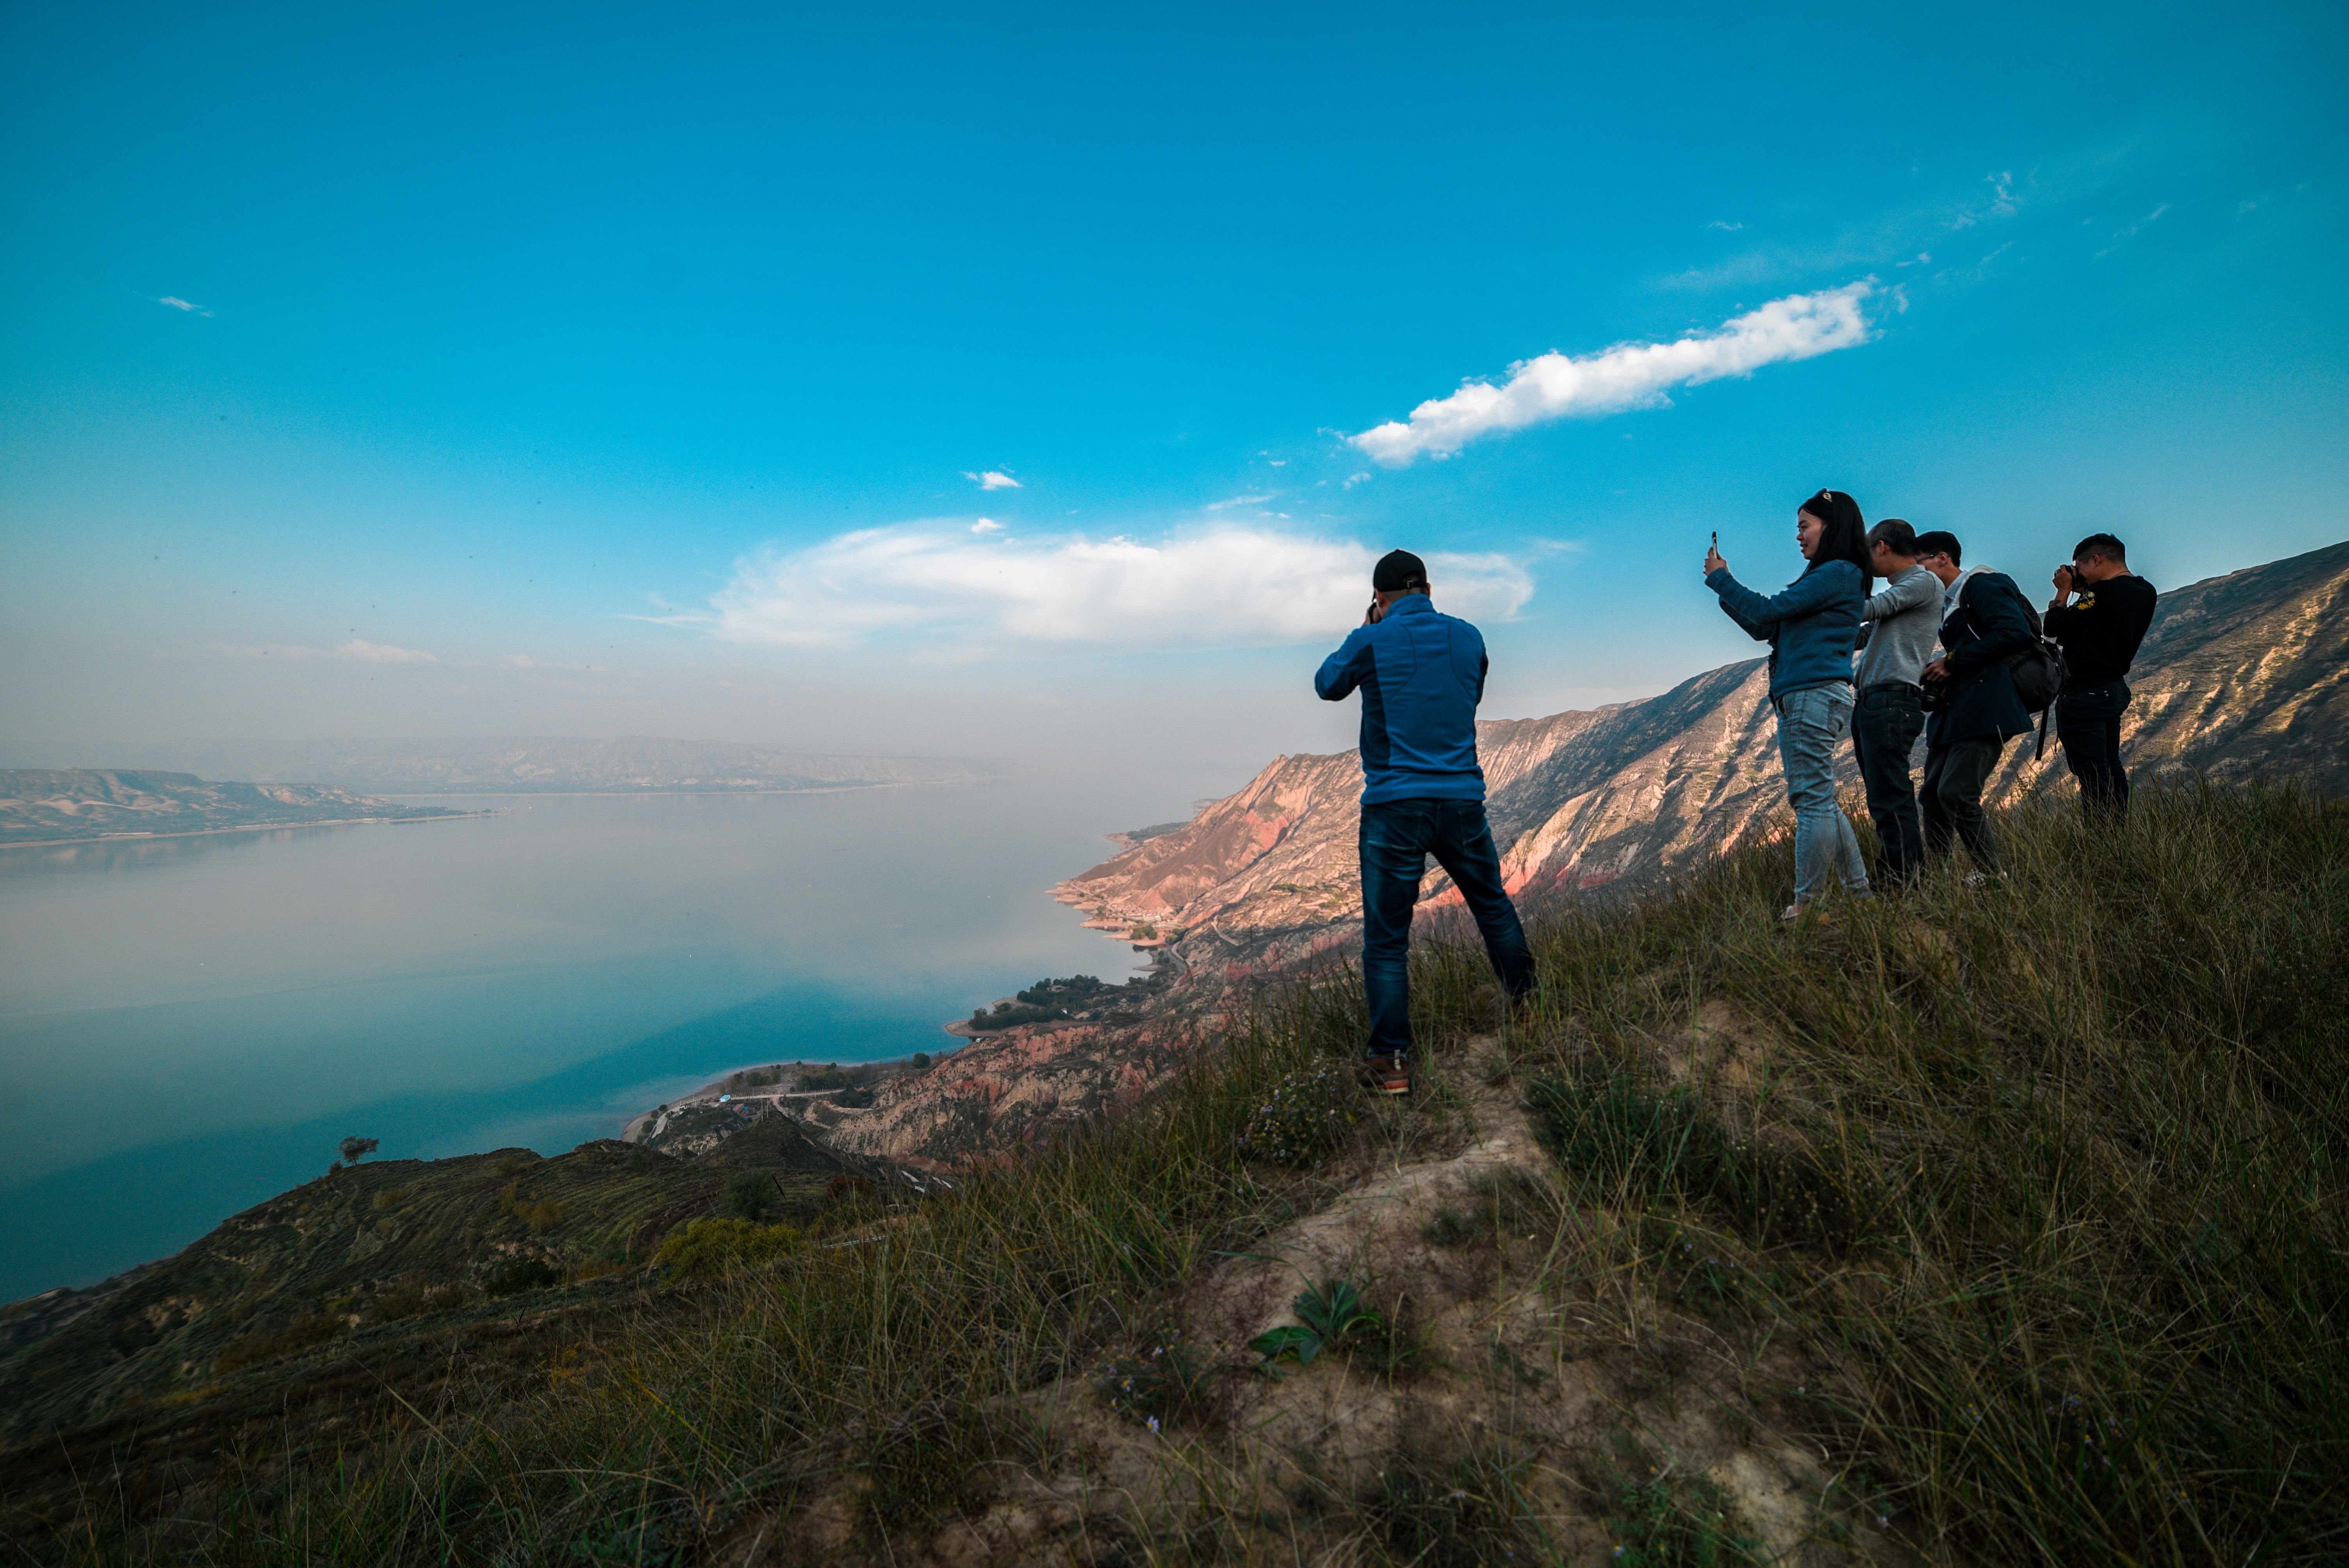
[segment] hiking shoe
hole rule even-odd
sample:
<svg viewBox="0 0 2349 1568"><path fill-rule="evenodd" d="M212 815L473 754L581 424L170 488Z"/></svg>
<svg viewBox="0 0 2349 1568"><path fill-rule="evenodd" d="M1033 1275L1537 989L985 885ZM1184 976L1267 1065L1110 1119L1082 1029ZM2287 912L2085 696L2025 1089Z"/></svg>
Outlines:
<svg viewBox="0 0 2349 1568"><path fill-rule="evenodd" d="M1779 917L1782 923L1790 923L1799 921L1804 913L1804 906L1798 903L1787 906L1781 913Z"/></svg>
<svg viewBox="0 0 2349 1568"><path fill-rule="evenodd" d="M1979 890L1992 885L1995 882L2005 882L2009 876L2003 870L1991 874L1979 871L1973 871L1967 873L1963 880L1963 885L1971 890Z"/></svg>
<svg viewBox="0 0 2349 1568"><path fill-rule="evenodd" d="M1371 1057L1362 1063L1358 1075L1362 1086L1371 1093L1391 1096L1406 1096L1411 1092L1412 1079L1408 1061L1399 1057Z"/></svg>

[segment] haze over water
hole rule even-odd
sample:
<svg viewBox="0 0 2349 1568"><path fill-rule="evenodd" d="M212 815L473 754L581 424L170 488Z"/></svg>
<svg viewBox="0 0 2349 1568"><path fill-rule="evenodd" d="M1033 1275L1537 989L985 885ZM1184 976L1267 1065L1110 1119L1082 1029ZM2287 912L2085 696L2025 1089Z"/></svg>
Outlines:
<svg viewBox="0 0 2349 1568"><path fill-rule="evenodd" d="M1214 780L1160 780L1142 788L1033 781L813 795L436 798L424 803L498 810L500 816L418 824L231 834L0 854L0 1300L94 1279L175 1250L235 1212L324 1171L343 1135L380 1137L381 1158L437 1157L520 1143L546 1155L618 1131L626 1116L736 1066L792 1058L865 1060L952 1047L939 1024L1050 973L1123 977L1136 967L1132 951L1086 931L1045 889L1112 852L1101 830L1176 817Z"/></svg>

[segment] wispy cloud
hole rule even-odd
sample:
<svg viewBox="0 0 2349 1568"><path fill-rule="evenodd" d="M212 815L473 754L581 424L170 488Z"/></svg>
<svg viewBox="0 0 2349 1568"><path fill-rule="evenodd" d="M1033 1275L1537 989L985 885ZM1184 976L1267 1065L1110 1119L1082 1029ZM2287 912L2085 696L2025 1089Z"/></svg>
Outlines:
<svg viewBox="0 0 2349 1568"><path fill-rule="evenodd" d="M1623 344L1578 359L1555 351L1509 366L1508 379L1499 386L1473 380L1445 397L1423 402L1404 421L1390 421L1350 438L1350 444L1386 467L1403 467L1422 454L1445 458L1481 436L1578 415L1598 414L1668 403L1667 388L1749 374L1765 365L1806 359L1865 343L1872 334L1862 305L1878 288L1871 277L1833 290L1785 296L1725 323L1720 330L1667 343Z"/></svg>
<svg viewBox="0 0 2349 1568"><path fill-rule="evenodd" d="M2144 228L2161 218L2171 208L2168 202L2156 207L2142 219L2115 233L2106 246L2095 253L2095 259L2100 259L2130 242L2141 232Z"/></svg>
<svg viewBox="0 0 2349 1568"><path fill-rule="evenodd" d="M1239 507L1258 505L1273 499L1278 492L1268 492L1260 494L1245 494L1213 502L1207 503L1204 510L1212 512Z"/></svg>
<svg viewBox="0 0 2349 1568"><path fill-rule="evenodd" d="M885 638L916 655L957 655L978 650L1164 649L1282 645L1331 639L1359 621L1376 551L1361 544L1255 526L1222 524L1151 542L1133 539L974 540L957 521L926 521L845 533L804 549L768 549L742 558L707 613L650 617L739 644L817 649ZM1531 575L1511 556L1432 553L1427 557L1440 604L1465 615L1496 621L1513 615L1535 592Z"/></svg>
<svg viewBox="0 0 2349 1568"><path fill-rule="evenodd" d="M294 645L251 645L214 644L215 650L228 657L243 659L269 658L297 661L316 660L346 660L377 664L416 664L437 665L442 662L430 653L353 639L328 650Z"/></svg>
<svg viewBox="0 0 2349 1568"><path fill-rule="evenodd" d="M982 472L962 471L963 477L978 484L983 491L991 491L999 490L1024 488L1019 480L1003 471L990 469Z"/></svg>
<svg viewBox="0 0 2349 1568"><path fill-rule="evenodd" d="M174 296L157 297L155 303L176 310L206 317L212 317L213 312L194 303Z"/></svg>
<svg viewBox="0 0 2349 1568"><path fill-rule="evenodd" d="M982 517L970 525L969 531L974 534L985 535L1002 531L1004 525L993 520Z"/></svg>
<svg viewBox="0 0 2349 1568"><path fill-rule="evenodd" d="M1709 222L1706 226L1710 228L1733 232L1740 231L1745 226L1742 222L1720 220L1715 220Z"/></svg>
<svg viewBox="0 0 2349 1568"><path fill-rule="evenodd" d="M429 653L390 645L378 645L354 639L336 647L334 652L336 656L370 663L389 664L438 664L440 660Z"/></svg>

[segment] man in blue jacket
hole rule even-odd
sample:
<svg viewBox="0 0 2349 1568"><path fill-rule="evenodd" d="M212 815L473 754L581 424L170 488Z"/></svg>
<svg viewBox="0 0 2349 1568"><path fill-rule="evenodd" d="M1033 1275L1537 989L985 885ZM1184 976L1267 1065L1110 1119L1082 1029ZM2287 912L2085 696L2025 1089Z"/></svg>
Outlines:
<svg viewBox="0 0 2349 1568"><path fill-rule="evenodd" d="M1503 885L1497 853L1484 811L1485 782L1475 750L1475 719L1488 665L1482 638L1473 624L1433 610L1423 562L1400 549L1380 559L1373 571L1374 599L1363 622L1319 667L1314 684L1322 699L1338 702L1359 689L1362 696L1360 750L1365 779L1358 838L1364 919L1363 976L1371 1022L1364 1079L1377 1093L1407 1094L1411 1087L1407 951L1413 911L1430 853L1451 878L1477 923L1495 969L1512 1001L1523 999L1534 987L1534 965L1522 925Z"/></svg>
<svg viewBox="0 0 2349 1568"><path fill-rule="evenodd" d="M1926 731L1928 749L1920 801L1926 851L1934 856L1947 854L1952 837L1962 840L1977 865L1967 880L1976 885L1999 872L1994 841L1981 800L2009 738L2031 731L2032 723L2004 659L2029 647L2033 637L2021 593L2009 576L1984 568L1962 569L1960 540L1944 530L1918 534L1919 562L1944 583L1944 609L1940 635L1942 653L1921 672L1936 694Z"/></svg>

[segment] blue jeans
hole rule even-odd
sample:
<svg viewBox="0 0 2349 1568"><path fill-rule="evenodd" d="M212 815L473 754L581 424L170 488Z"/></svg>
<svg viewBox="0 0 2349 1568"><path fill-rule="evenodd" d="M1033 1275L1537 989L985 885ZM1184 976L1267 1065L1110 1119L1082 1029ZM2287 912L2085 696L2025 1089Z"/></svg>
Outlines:
<svg viewBox="0 0 2349 1568"><path fill-rule="evenodd" d="M1427 858L1432 853L1459 890L1484 939L1491 964L1511 998L1521 998L1534 988L1534 963L1518 917L1503 886L1497 853L1481 801L1443 799L1412 799L1361 806L1359 847L1364 914L1363 975L1371 1023L1367 1056L1406 1057L1413 1044L1408 1014L1408 947L1411 922Z"/></svg>
<svg viewBox="0 0 2349 1568"><path fill-rule="evenodd" d="M1857 896L1869 895L1868 879L1856 833L1836 802L1834 760L1837 747L1849 733L1854 698L1848 684L1839 682L1787 692L1775 700L1783 771L1795 819L1796 904L1806 903L1823 892L1830 875L1838 873L1847 891Z"/></svg>
<svg viewBox="0 0 2349 1568"><path fill-rule="evenodd" d="M2130 789L2119 750L2122 717L2133 696L2125 681L2116 680L2095 686L2061 694L2055 701L2054 726L2069 769L2078 780L2084 814L2091 820L2127 816Z"/></svg>
<svg viewBox="0 0 2349 1568"><path fill-rule="evenodd" d="M1898 885L1917 876L1924 858L1919 808L1910 776L1910 758L1925 720L1918 686L1883 682L1858 694L1852 719L1852 738L1864 785L1868 807L1878 833L1881 851L1875 873L1878 880Z"/></svg>

